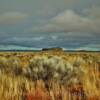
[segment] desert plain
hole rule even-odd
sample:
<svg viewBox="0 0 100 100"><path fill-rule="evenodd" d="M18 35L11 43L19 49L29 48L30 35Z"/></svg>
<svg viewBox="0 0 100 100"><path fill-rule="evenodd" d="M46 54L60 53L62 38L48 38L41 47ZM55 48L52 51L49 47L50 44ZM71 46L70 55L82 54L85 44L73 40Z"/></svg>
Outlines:
<svg viewBox="0 0 100 100"><path fill-rule="evenodd" d="M54 51L49 51L29 52L0 52L0 100L100 100L100 52L74 52Z"/></svg>

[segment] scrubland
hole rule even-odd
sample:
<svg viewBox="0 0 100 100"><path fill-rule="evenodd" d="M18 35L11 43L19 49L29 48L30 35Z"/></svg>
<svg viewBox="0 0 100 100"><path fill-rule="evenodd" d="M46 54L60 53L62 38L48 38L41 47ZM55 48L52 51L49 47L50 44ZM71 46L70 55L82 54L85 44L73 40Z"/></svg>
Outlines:
<svg viewBox="0 0 100 100"><path fill-rule="evenodd" d="M99 52L95 53L83 52L76 52L72 53L66 52L57 52L51 51L53 52L47 51L49 52L0 52L0 100L100 100L100 54Z"/></svg>

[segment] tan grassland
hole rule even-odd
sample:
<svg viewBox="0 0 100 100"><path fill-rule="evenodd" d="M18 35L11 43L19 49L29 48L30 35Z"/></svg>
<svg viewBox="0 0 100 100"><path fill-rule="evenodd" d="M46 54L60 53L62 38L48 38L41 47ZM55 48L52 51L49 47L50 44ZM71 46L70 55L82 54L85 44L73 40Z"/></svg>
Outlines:
<svg viewBox="0 0 100 100"><path fill-rule="evenodd" d="M73 52L53 51L43 51L39 52L0 52L0 100L100 100L100 53L98 52Z"/></svg>

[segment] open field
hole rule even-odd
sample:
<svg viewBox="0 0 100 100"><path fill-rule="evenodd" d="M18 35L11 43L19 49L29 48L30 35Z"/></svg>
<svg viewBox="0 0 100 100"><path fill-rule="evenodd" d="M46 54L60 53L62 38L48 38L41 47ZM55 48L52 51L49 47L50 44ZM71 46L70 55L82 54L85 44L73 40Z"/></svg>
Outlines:
<svg viewBox="0 0 100 100"><path fill-rule="evenodd" d="M47 51L43 51L39 52L0 52L0 100L100 100L100 52L63 52L57 51L59 52L54 51L50 51L46 52Z"/></svg>

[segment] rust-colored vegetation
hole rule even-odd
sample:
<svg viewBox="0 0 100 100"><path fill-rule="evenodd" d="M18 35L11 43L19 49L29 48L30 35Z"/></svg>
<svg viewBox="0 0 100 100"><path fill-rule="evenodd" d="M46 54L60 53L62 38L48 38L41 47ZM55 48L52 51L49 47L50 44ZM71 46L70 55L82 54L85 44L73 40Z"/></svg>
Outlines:
<svg viewBox="0 0 100 100"><path fill-rule="evenodd" d="M1 52L0 55L0 100L100 100L100 53L90 53L88 52L74 53L56 52L50 51L45 51L41 52L14 52Z"/></svg>

